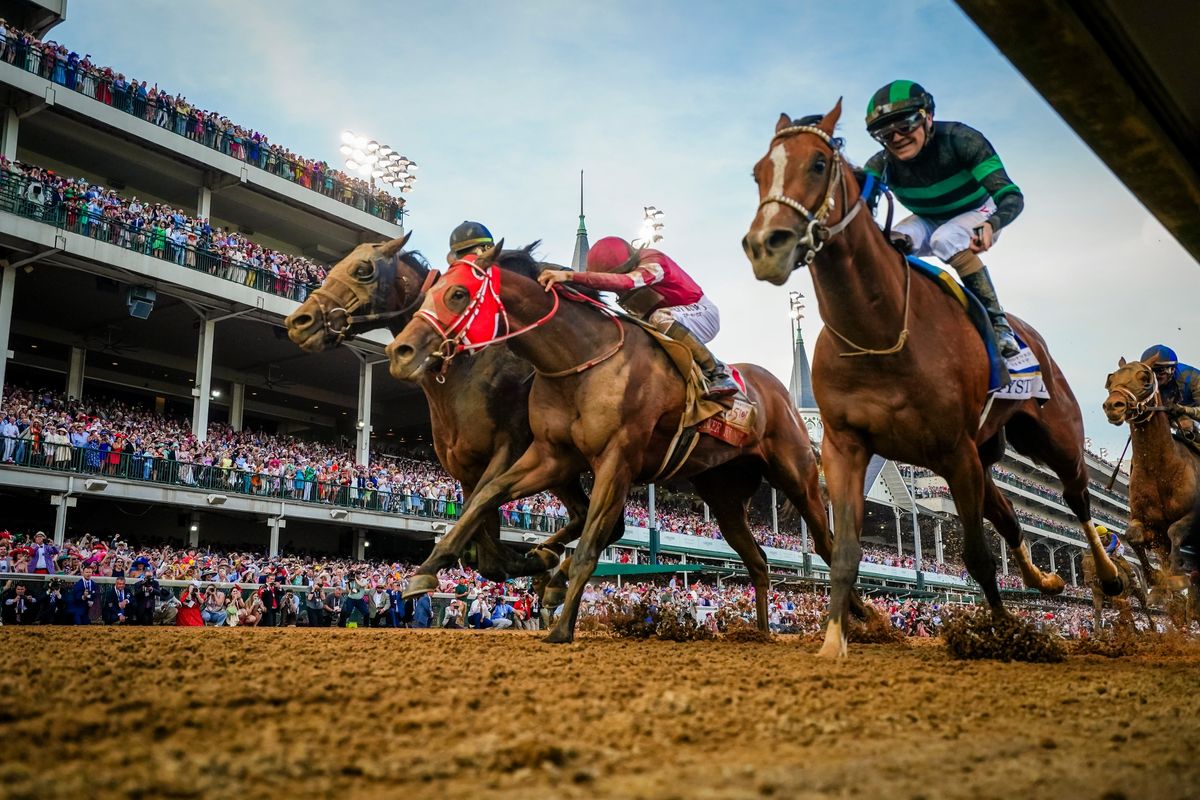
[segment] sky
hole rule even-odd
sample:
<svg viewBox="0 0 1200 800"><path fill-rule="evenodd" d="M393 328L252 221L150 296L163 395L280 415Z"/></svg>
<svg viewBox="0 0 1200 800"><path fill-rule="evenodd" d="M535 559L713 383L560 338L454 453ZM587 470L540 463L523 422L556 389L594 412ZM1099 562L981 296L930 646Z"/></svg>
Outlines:
<svg viewBox="0 0 1200 800"><path fill-rule="evenodd" d="M153 0L69 3L68 18L50 36L104 64L188 97L304 155L340 164L339 135L346 128L388 144L419 164L417 188L407 195L411 243L439 264L451 229L465 218L481 221L511 245L542 239L541 258L569 264L578 220L579 170L585 170L589 238L637 235L644 205L665 211L662 248L691 273L721 310L722 330L712 346L721 359L761 363L786 382L792 365L788 291L813 297L808 273L799 270L784 288L755 281L739 244L754 215L758 194L749 171L765 152L779 114L825 113L844 96L841 130L849 159L862 164L877 148L861 125L866 102L875 89L896 77L919 81L936 97L938 119L964 121L987 135L1027 199L1025 211L986 257L1003 304L1042 332L1082 406L1088 436L1115 459L1127 433L1108 424L1100 409L1105 378L1121 356L1135 357L1148 345L1164 341L1186 361L1200 360L1200 338L1189 322L1200 287L1200 268L950 0L731 3L706 0L515 2L262 0L165 3ZM801 326L810 351L822 326L812 299Z"/></svg>

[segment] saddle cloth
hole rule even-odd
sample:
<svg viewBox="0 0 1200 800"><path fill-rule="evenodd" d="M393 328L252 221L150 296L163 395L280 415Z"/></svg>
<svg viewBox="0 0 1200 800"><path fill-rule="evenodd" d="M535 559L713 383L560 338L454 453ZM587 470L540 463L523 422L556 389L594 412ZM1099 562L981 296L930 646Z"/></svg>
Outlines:
<svg viewBox="0 0 1200 800"><path fill-rule="evenodd" d="M991 323L986 311L978 299L964 288L948 271L914 256L904 256L916 273L932 280L963 307L985 346L989 363L989 391L995 399L1008 399L1019 400L1030 399L1049 400L1049 395L1037 358L1027 344L1017 335L1020 350L1018 354L1006 360L1000 354ZM1003 380L1007 372L1008 382Z"/></svg>

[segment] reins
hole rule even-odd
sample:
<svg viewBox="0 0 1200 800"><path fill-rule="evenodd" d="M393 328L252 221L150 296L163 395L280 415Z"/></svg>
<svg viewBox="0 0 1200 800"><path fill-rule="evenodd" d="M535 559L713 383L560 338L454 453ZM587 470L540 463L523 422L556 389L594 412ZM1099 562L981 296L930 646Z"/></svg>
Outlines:
<svg viewBox="0 0 1200 800"><path fill-rule="evenodd" d="M806 133L817 136L831 149L833 157L833 171L821 206L812 213L800 202L781 193L766 196L760 202L759 207L772 203L782 204L796 211L807 221L797 246L805 247L803 258L805 265L811 265L816 255L828 241L845 230L866 204L861 195L839 222L831 226L826 224L830 214L836 206L836 190L841 187L843 204L848 201L843 172L845 165L840 150L834 143L832 137L819 127L810 125L795 125L778 130L774 138ZM911 264L904 258L905 284L902 328L894 345L883 350L863 347L839 332L826 321L825 326L836 336L853 349L839 354L841 358L891 355L903 350L909 338L909 318L911 307ZM889 194L888 228L890 228L892 211Z"/></svg>

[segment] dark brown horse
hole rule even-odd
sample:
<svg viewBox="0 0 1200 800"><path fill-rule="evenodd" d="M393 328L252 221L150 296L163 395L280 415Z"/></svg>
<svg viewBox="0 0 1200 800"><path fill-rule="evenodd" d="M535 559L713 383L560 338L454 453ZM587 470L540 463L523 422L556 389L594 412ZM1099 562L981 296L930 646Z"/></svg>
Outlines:
<svg viewBox="0 0 1200 800"><path fill-rule="evenodd" d="M613 524L622 518L629 487L654 480L678 431L687 389L672 361L643 329L598 310L594 305L560 299L560 290L546 292L535 279L541 268L526 255L524 269L512 262L520 253L500 256L504 271L493 265L499 250L493 249L474 262L458 261L428 293L421 312L387 348L394 378L422 380L440 355L453 350L464 325L505 330L509 348L534 365L536 372L528 403L535 441L510 469L479 484L458 524L436 547L419 571L431 585L437 570L449 565L476 525L493 516L501 503L543 490L590 468L596 476L581 541L571 560L564 610L547 641L571 642L581 595L602 551L612 540ZM722 534L746 564L755 585L759 627L766 630L768 581L764 552L751 535L746 516L747 503L764 477L798 508L812 529L817 552L827 558L831 548L812 448L784 387L767 371L752 365L739 365L759 414L748 445L738 448L704 435L675 476L689 479L718 521Z"/></svg>
<svg viewBox="0 0 1200 800"><path fill-rule="evenodd" d="M797 266L809 262L824 327L815 345L813 382L825 429L822 458L834 516L835 545L830 614L822 656L845 655L846 598L857 577L864 506L863 477L872 453L928 467L946 479L964 528L965 563L995 612L1003 613L992 556L985 537L982 518L990 519L1013 551L1026 584L1050 595L1063 591L1063 580L1034 566L1012 507L992 482L989 467L1003 455L1006 438L1018 451L1049 466L1063 482L1065 500L1078 519L1095 558L1100 578L1108 594L1119 592L1122 584L1091 523L1081 415L1072 392L1037 331L1010 315L1011 323L1039 359L1051 399L1043 404L1033 400L988 402L988 361L982 341L958 303L929 280L912 276L907 263L889 244L864 208L856 181L832 137L842 108L840 103L813 125L798 125L782 114L767 154L753 169L760 194L758 212L742 244L758 279L782 285Z"/></svg>
<svg viewBox="0 0 1200 800"><path fill-rule="evenodd" d="M454 361L443 373L426 375L420 382L430 408L433 444L438 458L447 471L463 485L465 498L485 478L505 471L533 440L527 410L533 368L502 346ZM304 350L318 352L337 345L357 334L386 326L398 334L422 301L424 284L431 274L423 258L404 250L407 236L380 244L361 244L331 269L325 281L286 320L289 337ZM572 541L578 534L587 511L587 497L576 477L552 488L568 508L571 522L547 543L537 557L519 558L500 543L498 514L483 521L484 536L477 537L480 570L489 579L502 580L507 576L539 574L557 560L549 552L562 553L561 541Z"/></svg>
<svg viewBox="0 0 1200 800"><path fill-rule="evenodd" d="M1188 571L1179 548L1193 533L1197 524L1200 499L1200 459L1184 444L1173 437L1168 412L1163 406L1152 362L1127 362L1121 357L1118 370L1108 375L1105 387L1109 393L1102 406L1108 419L1114 425L1129 423L1133 454L1129 482L1130 521L1125 536L1137 556L1153 590L1179 590L1188 587ZM1153 567L1148 559L1152 551L1169 574ZM1193 596L1199 588L1193 583Z"/></svg>

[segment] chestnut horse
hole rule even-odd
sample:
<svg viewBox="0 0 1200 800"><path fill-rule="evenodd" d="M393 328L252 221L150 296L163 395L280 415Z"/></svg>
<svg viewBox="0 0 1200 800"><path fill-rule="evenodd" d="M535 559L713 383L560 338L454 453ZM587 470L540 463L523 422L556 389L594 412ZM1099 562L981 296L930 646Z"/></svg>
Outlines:
<svg viewBox="0 0 1200 800"><path fill-rule="evenodd" d="M428 375L419 382L429 403L434 449L443 467L464 486L464 499L486 477L504 472L532 442L527 406L533 368L501 346L454 362L440 375ZM423 299L423 287L432 272L420 256L403 250L410 235L380 244L361 244L331 269L325 281L286 320L289 338L307 352L320 352L368 330L389 327L394 335L403 328ZM500 543L498 513L482 523L486 535L477 539L480 571L491 580L542 573L558 559L549 552L562 553L561 541L573 541L582 525L589 504L576 475L552 489L569 509L570 523L543 545L542 557L518 557Z"/></svg>
<svg viewBox="0 0 1200 800"><path fill-rule="evenodd" d="M835 549L832 564L830 617L821 656L844 656L846 600L857 576L864 509L863 479L872 454L928 467L947 481L964 529L965 562L995 613L1004 613L982 520L986 515L1012 549L1026 584L1050 595L1063 591L1061 576L1044 573L1033 564L1011 505L994 484L988 468L1003 455L1006 439L1020 452L1049 466L1063 482L1065 501L1080 522L1106 592L1113 595L1122 589L1116 568L1108 558L1091 521L1081 415L1076 400L1038 332L1010 314L1013 327L1038 357L1051 399L1045 402L988 399L989 365L984 345L959 304L932 281L913 276L907 262L890 246L864 207L856 180L832 135L841 112L841 102L813 124L798 124L781 114L767 154L753 168L760 193L757 213L742 244L758 278L781 286L800 264L809 264L824 328L815 345L812 381L825 428L822 459L834 517Z"/></svg>
<svg viewBox="0 0 1200 800"><path fill-rule="evenodd" d="M642 328L596 308L602 304L563 300L572 290L545 291L536 279L541 266L522 252L500 254L499 245L473 261L457 261L428 293L421 311L387 348L394 378L421 380L441 354L453 352L466 325L511 332L470 346L477 347L501 340L536 369L528 404L534 437L532 446L505 473L485 479L475 490L461 519L418 570L430 584L481 522L494 516L499 504L555 486L589 468L596 476L580 543L570 561L564 611L546 641L571 642L580 599L603 549L616 539L610 533L622 516L629 487L654 480L678 431L687 391L683 380L659 344ZM738 365L758 412L754 432L746 446L736 447L703 435L675 475L689 480L714 513L724 537L744 561L755 585L758 625L766 631L769 588L765 555L749 530L746 505L765 477L796 506L812 530L817 552L828 558L832 547L817 479L815 454L784 386L767 371L752 365Z"/></svg>
<svg viewBox="0 0 1200 800"><path fill-rule="evenodd" d="M1125 536L1137 555L1152 589L1180 590L1188 586L1187 569L1180 548L1196 529L1200 499L1200 459L1189 447L1173 438L1167 409L1163 406L1152 362L1128 361L1121 357L1117 371L1108 375L1105 386L1109 393L1102 406L1107 418L1114 425L1129 424L1133 452L1129 483L1130 521ZM1161 566L1170 570L1169 577L1151 566L1148 551L1154 551ZM1199 587L1193 582L1193 604Z"/></svg>

